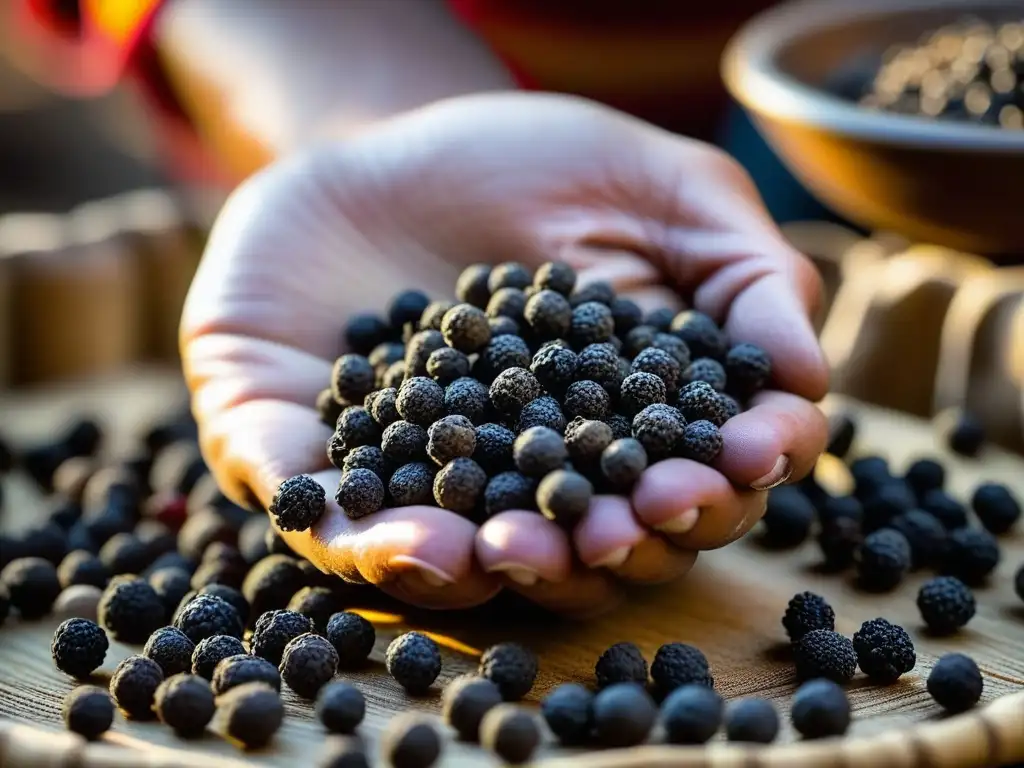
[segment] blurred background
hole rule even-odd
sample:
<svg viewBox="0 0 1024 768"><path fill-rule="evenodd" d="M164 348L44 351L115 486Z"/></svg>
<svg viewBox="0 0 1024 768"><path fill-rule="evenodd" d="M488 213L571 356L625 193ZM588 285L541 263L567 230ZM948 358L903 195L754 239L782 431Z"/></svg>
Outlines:
<svg viewBox="0 0 1024 768"><path fill-rule="evenodd" d="M533 85L590 96L720 143L749 168L770 210L797 245L814 258L825 279L828 301L817 321L839 392L926 417L962 407L982 420L996 442L1024 450L1024 266L1016 245L1024 232L1024 135L1008 97L1024 105L1024 34L986 32L986 45L1006 52L993 59L987 47L963 70L971 45L924 34L969 12L1020 13L1013 3L904 0L892 6L880 0L853 5L829 0L784 7L746 24L768 1L724 3L722 11L703 11L675 28L667 21L679 4L647 0L636 6L650 11L645 27L617 26L624 37L670 26L684 37L660 40L649 60L622 65L607 87L594 76L574 81L569 74L587 70L591 50L565 19L582 14L587 30L606 29L616 4L567 2L554 9L530 0L469 2L480 34ZM71 65L50 62L16 16L25 7L46 7L67 23L80 23L77 3L0 2L0 387L13 391L135 370L140 364L175 367L178 316L207 231L232 182L212 181L194 173L165 173L175 162L137 89L121 83L69 98L39 73ZM513 26L533 12L561 34L542 38L541 53L563 46L581 60L565 64L566 55L518 61L517 37L497 29L487 12ZM690 97L702 119L685 124L665 107ZM972 113L963 94L981 77L989 99ZM988 254L988 234L1017 221ZM969 208L975 218L942 226ZM922 118L950 118L934 131ZM114 1L91 8L151 5ZM701 38L700 56L682 55ZM644 98L622 96L630 82ZM882 122L864 124L868 113ZM726 83L735 100L725 102Z"/></svg>

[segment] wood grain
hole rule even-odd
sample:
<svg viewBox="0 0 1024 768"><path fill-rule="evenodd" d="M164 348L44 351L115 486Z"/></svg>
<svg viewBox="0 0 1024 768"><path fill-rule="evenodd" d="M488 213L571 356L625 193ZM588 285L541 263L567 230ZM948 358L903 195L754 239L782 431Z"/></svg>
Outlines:
<svg viewBox="0 0 1024 768"><path fill-rule="evenodd" d="M975 766L1024 760L1024 604L1013 594L1012 575L1024 560L1024 530L1003 538L1003 560L990 585L978 591L979 611L967 629L953 638L932 638L923 631L915 606L916 588L928 575L915 574L892 595L870 596L859 593L848 579L820 574L816 568L819 558L813 543L791 553L770 553L758 547L755 533L735 545L705 554L687 579L675 585L637 590L626 604L600 619L577 624L541 615L508 597L476 611L449 613L413 611L374 600L368 614L378 626L378 642L367 670L347 675L367 696L368 714L360 732L373 745L393 713L413 708L436 714L442 683L474 667L477 653L494 641L515 639L533 648L541 658L541 673L529 701L536 704L551 687L568 680L592 683L594 660L607 645L620 640L634 640L650 658L661 643L675 639L700 646L711 660L718 690L727 698L764 695L786 712L795 684L780 618L791 595L807 588L825 595L837 610L837 629L849 635L865 620L881 615L907 627L918 648L918 667L891 687L877 687L858 676L849 687L855 718L848 740L815 745L796 741L787 721L778 746L756 750L733 747L718 740L706 749L680 748L653 745L630 751L587 754L558 749L548 737L540 756L564 766L890 765ZM300 765L312 764L325 736L308 705L286 690L286 722L269 750L244 755L216 734L216 722L204 739L190 743L179 741L158 723L125 722L120 715L104 741L86 747L61 731L60 703L73 683L53 668L47 648L56 620L27 623L9 621L0 631L0 765L168 766L173 765ZM10 433L21 437L61 420L71 409L89 407L123 428L143 421L150 410L176 405L177 385L162 374L144 373L87 387L67 386L46 394L0 400L0 417ZM985 704L1004 698L995 706L963 718L942 719L923 683L936 658L950 650L971 653L985 674ZM412 700L383 671L383 650L392 637L409 627L430 631L443 644L444 672L429 696ZM858 406L862 428L856 451L887 454L898 469L914 458L936 452L929 426L910 417ZM1002 480L1024 495L1024 461L994 449L975 461L945 457L951 470L950 489L963 498L983 479ZM4 526L21 524L39 508L23 487L11 480ZM444 765L488 766L498 763L476 747L448 741ZM132 649L115 643L98 677L101 682ZM847 407L833 399L826 408Z"/></svg>

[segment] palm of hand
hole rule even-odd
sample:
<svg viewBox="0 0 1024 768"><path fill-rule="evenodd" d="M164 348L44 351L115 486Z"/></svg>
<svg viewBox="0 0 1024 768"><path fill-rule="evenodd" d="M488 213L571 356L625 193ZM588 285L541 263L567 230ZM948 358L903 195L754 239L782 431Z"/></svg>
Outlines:
<svg viewBox="0 0 1024 768"><path fill-rule="evenodd" d="M715 468L680 459L663 462L647 472L631 498L599 497L571 536L537 514L509 511L480 526L433 506L397 508L351 522L334 503L313 531L285 535L293 549L345 579L374 583L395 596L424 606L457 607L481 603L505 584L558 611L586 613L613 605L620 580L652 582L674 578L690 568L698 550L723 545L750 529L764 509L764 485L807 471L825 440L819 411L796 395L819 397L825 386L825 369L806 318L816 297L816 275L775 231L741 170L713 150L666 134L585 102L546 96L496 95L454 100L393 121L374 132L272 168L245 184L229 201L213 233L186 307L181 344L205 456L227 494L267 506L279 482L293 474L314 473L332 499L339 474L328 465L324 447L330 433L311 406L327 382L347 316L380 308L401 288L417 287L436 297L449 297L459 269L473 262L514 260L533 266L555 258L571 262L584 281L607 279L647 308L679 301L669 285L721 320L735 338L762 344L773 356L776 383L797 395L767 391L723 429L727 445Z"/></svg>

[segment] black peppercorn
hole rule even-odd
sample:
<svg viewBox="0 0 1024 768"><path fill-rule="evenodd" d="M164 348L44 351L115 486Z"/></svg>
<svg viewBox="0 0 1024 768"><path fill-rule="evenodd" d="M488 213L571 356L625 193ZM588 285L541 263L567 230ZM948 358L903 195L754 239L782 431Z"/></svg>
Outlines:
<svg viewBox="0 0 1024 768"><path fill-rule="evenodd" d="M573 310L568 301L563 295L553 290L541 289L529 298L524 308L524 318L537 339L545 340L563 337L569 332L573 316Z"/></svg>
<svg viewBox="0 0 1024 768"><path fill-rule="evenodd" d="M671 332L678 336L686 343L694 357L722 358L725 354L727 346L725 336L714 321L707 315L691 309L680 313L673 318L670 327Z"/></svg>
<svg viewBox="0 0 1024 768"><path fill-rule="evenodd" d="M531 427L516 438L513 447L513 456L516 466L523 474L533 477L542 477L552 471L564 466L568 453L562 435L546 427Z"/></svg>
<svg viewBox="0 0 1024 768"><path fill-rule="evenodd" d="M344 459L341 468L344 474L355 469L366 469L376 473L383 483L387 483L390 479L393 467L391 462L385 457L382 450L376 446L361 446L352 450Z"/></svg>
<svg viewBox="0 0 1024 768"><path fill-rule="evenodd" d="M334 733L351 734L362 721L365 715L365 699L359 690L346 682L336 681L324 685L318 694L315 709L317 717L328 731Z"/></svg>
<svg viewBox="0 0 1024 768"><path fill-rule="evenodd" d="M490 680L470 675L465 675L455 679L445 687L442 696L442 711L444 719L459 735L465 741L474 742L478 740L481 721L489 710L501 704L503 698L496 684Z"/></svg>
<svg viewBox="0 0 1024 768"><path fill-rule="evenodd" d="M403 420L392 423L384 430L381 443L381 447L385 456L398 464L404 464L424 460L426 456L426 447L429 439L425 427Z"/></svg>
<svg viewBox="0 0 1024 768"><path fill-rule="evenodd" d="M395 638L388 646L386 654L386 666L390 675L411 694L420 695L426 692L437 677L441 669L441 657L437 644L427 636L417 632L409 632Z"/></svg>
<svg viewBox="0 0 1024 768"><path fill-rule="evenodd" d="M617 683L602 690L594 697L593 708L596 737L601 744L608 747L628 747L644 742L651 730L657 717L658 711L656 705L643 687L635 683Z"/></svg>
<svg viewBox="0 0 1024 768"><path fill-rule="evenodd" d="M60 624L54 633L51 644L51 655L56 667L70 676L83 680L88 679L102 664L110 644L103 629L93 622L80 618L71 618Z"/></svg>
<svg viewBox="0 0 1024 768"><path fill-rule="evenodd" d="M927 690L934 700L947 712L958 713L971 709L980 699L984 685L983 677L976 663L969 657L960 653L951 653L941 657L930 672L927 681Z"/></svg>
<svg viewBox="0 0 1024 768"><path fill-rule="evenodd" d="M674 744L704 744L715 734L722 722L724 705L722 698L713 689L697 684L688 684L676 689L661 704L661 717L665 727L667 742Z"/></svg>
<svg viewBox="0 0 1024 768"><path fill-rule="evenodd" d="M955 576L965 583L974 586L983 584L999 563L1001 555L996 539L985 530L972 528L962 528L950 532L942 569L945 574Z"/></svg>
<svg viewBox="0 0 1024 768"><path fill-rule="evenodd" d="M252 682L257 682L265 684L277 691L280 691L280 675L276 666L261 657L245 654L239 654L222 659L214 669L211 685L214 694L218 696L235 687Z"/></svg>
<svg viewBox="0 0 1024 768"><path fill-rule="evenodd" d="M628 415L635 415L651 404L665 403L666 397L666 391L664 381L658 376L652 373L638 372L629 375L622 381L620 391L620 405Z"/></svg>
<svg viewBox="0 0 1024 768"><path fill-rule="evenodd" d="M369 354L374 347L386 341L391 333L391 329L383 318L371 313L361 313L352 316L346 325L343 335L346 346L351 352L361 355Z"/></svg>
<svg viewBox="0 0 1024 768"><path fill-rule="evenodd" d="M392 364L384 376L383 384L387 387L398 387L407 379L411 377L423 377L427 375L426 364L432 352L445 346L444 338L440 331L430 329L420 331L412 335L405 347L405 358L401 366L397 363Z"/></svg>
<svg viewBox="0 0 1024 768"><path fill-rule="evenodd" d="M114 715L114 705L107 691L95 686L78 686L70 691L64 699L62 706L62 716L69 731L79 734L88 740L95 740L111 728Z"/></svg>
<svg viewBox="0 0 1024 768"><path fill-rule="evenodd" d="M160 666L164 677L168 677L191 670L192 665L192 656L195 649L194 643L183 633L175 627L169 626L155 630L149 637L142 651L142 655L154 661Z"/></svg>
<svg viewBox="0 0 1024 768"><path fill-rule="evenodd" d="M102 594L97 610L99 622L115 640L130 644L143 644L151 633L164 624L166 617L166 608L159 595L144 579L123 576L112 579Z"/></svg>
<svg viewBox="0 0 1024 768"><path fill-rule="evenodd" d="M472 459L461 457L452 460L438 471L434 478L433 492L435 500L440 507L463 514L468 514L474 511L482 498L487 482L486 472Z"/></svg>
<svg viewBox="0 0 1024 768"><path fill-rule="evenodd" d="M396 386L387 386L370 395L365 405L374 420L381 429L385 429L401 419L396 406L397 394Z"/></svg>
<svg viewBox="0 0 1024 768"><path fill-rule="evenodd" d="M628 437L616 439L603 450L600 459L600 465L603 476L614 489L623 492L628 492L638 480L647 466L647 454L640 442L633 438Z"/></svg>
<svg viewBox="0 0 1024 768"><path fill-rule="evenodd" d="M258 748L270 743L284 719L284 708L278 692L263 683L251 682L234 687L217 699L217 708L223 717L225 731L230 738L248 748Z"/></svg>
<svg viewBox="0 0 1024 768"><path fill-rule="evenodd" d="M527 297L522 289L505 286L493 292L488 302L486 309L487 315L491 317L506 316L518 322L523 322Z"/></svg>
<svg viewBox="0 0 1024 768"><path fill-rule="evenodd" d="M656 653L649 669L655 692L660 696L665 696L679 687L689 684L700 684L710 688L715 686L708 661L703 652L693 646L677 642L670 642L661 646Z"/></svg>
<svg viewBox="0 0 1024 768"><path fill-rule="evenodd" d="M913 643L904 629L881 618L877 618L863 623L860 629L853 636L853 644L861 670L874 681L883 684L892 684L902 675L913 669L916 663L916 655Z"/></svg>
<svg viewBox="0 0 1024 768"><path fill-rule="evenodd" d="M436 762L442 751L442 740L437 730L429 720L419 713L409 712L391 718L382 736L381 743L381 756L393 768L428 768Z"/></svg>
<svg viewBox="0 0 1024 768"><path fill-rule="evenodd" d="M515 643L500 643L485 650L480 659L478 674L496 684L504 701L516 701L523 698L533 686L537 673L537 660L535 655L524 647Z"/></svg>
<svg viewBox="0 0 1024 768"><path fill-rule="evenodd" d="M677 447L683 457L706 464L711 464L722 451L724 444L723 438L717 427L710 422L701 420L688 423L684 429L683 434Z"/></svg>
<svg viewBox="0 0 1024 768"><path fill-rule="evenodd" d="M455 294L459 300L479 308L485 308L490 297L490 290L488 286L488 282L491 271L490 265L482 264L474 264L464 269L456 281Z"/></svg>
<svg viewBox="0 0 1024 768"><path fill-rule="evenodd" d="M593 493L593 486L584 476L574 471L556 470L545 475L538 486L536 494L537 505L544 516L562 525L570 526L576 523L588 510Z"/></svg>
<svg viewBox="0 0 1024 768"><path fill-rule="evenodd" d="M312 619L298 612L287 610L272 610L258 616L250 642L252 654L263 658L274 664L280 664L285 646L296 637L315 631L315 626Z"/></svg>
<svg viewBox="0 0 1024 768"><path fill-rule="evenodd" d="M335 497L337 502L349 519L359 519L378 511L384 504L385 489L381 478L374 472L368 469L354 469L342 475Z"/></svg>
<svg viewBox="0 0 1024 768"><path fill-rule="evenodd" d="M338 593L328 587L318 586L306 586L297 591L290 600L286 609L306 616L313 621L316 632L322 634L326 632L327 623L333 615L341 609L340 601Z"/></svg>
<svg viewBox="0 0 1024 768"><path fill-rule="evenodd" d="M848 729L851 718L850 705L844 690L833 681L825 679L815 679L807 682L800 686L794 695L790 713L794 728L807 739L814 739L842 735Z"/></svg>
<svg viewBox="0 0 1024 768"><path fill-rule="evenodd" d="M465 303L456 306L446 312L441 322L440 329L445 342L452 348L466 354L477 352L488 344L491 338L491 333L487 315L479 308Z"/></svg>
<svg viewBox="0 0 1024 768"><path fill-rule="evenodd" d="M279 486L268 510L281 530L287 531L294 530L299 531L308 529L318 521L325 509L326 495L322 486L309 475L297 475L286 480Z"/></svg>
<svg viewBox="0 0 1024 768"><path fill-rule="evenodd" d="M119 708L129 717L133 719L143 720L152 718L152 707L156 689L163 680L163 674L158 663L145 657L136 655L127 657L117 666L110 680L109 688L111 695Z"/></svg>
<svg viewBox="0 0 1024 768"><path fill-rule="evenodd" d="M745 399L750 397L764 387L771 374L771 362L766 352L759 346L748 343L739 343L730 348L725 357L725 366L726 378L730 392L739 397Z"/></svg>
<svg viewBox="0 0 1024 768"><path fill-rule="evenodd" d="M516 471L508 471L496 475L490 478L484 492L484 508L486 515L490 517L510 509L523 510L530 510L536 508L535 495L537 484L536 480Z"/></svg>
<svg viewBox="0 0 1024 768"><path fill-rule="evenodd" d="M497 374L490 387L489 394L491 403L498 412L508 415L518 415L526 404L540 396L541 392L540 385L535 376L527 368L514 367L505 370Z"/></svg>
<svg viewBox="0 0 1024 768"><path fill-rule="evenodd" d="M220 598L236 609L244 625L247 621L250 614L250 606L248 602L239 590L227 585L214 583L205 585L198 590L197 594L202 595L210 595Z"/></svg>
<svg viewBox="0 0 1024 768"><path fill-rule="evenodd" d="M647 407L635 416L632 423L633 435L643 447L652 462L671 456L682 438L686 423L681 413L673 407L662 404L654 404Z"/></svg>
<svg viewBox="0 0 1024 768"><path fill-rule="evenodd" d="M563 745L570 746L582 744L590 737L593 726L593 694L581 685L573 683L567 683L558 686L545 697L541 704L541 712L550 730Z"/></svg>
<svg viewBox="0 0 1024 768"><path fill-rule="evenodd" d="M77 584L87 584L103 589L107 584L110 574L103 562L96 555L84 550L75 550L68 553L62 560L57 569L57 573L60 585L64 588Z"/></svg>
<svg viewBox="0 0 1024 768"><path fill-rule="evenodd" d="M444 388L436 382L424 376L415 376L406 380L399 389L396 401L397 410L404 420L425 427L445 415Z"/></svg>
<svg viewBox="0 0 1024 768"><path fill-rule="evenodd" d="M939 635L951 635L969 622L976 612L976 602L973 594L969 587L958 579L950 576L940 576L927 581L920 589L916 601L923 620L932 632Z"/></svg>
<svg viewBox="0 0 1024 768"><path fill-rule="evenodd" d="M441 467L454 459L460 457L470 457L473 453L476 443L475 430L471 421L463 416L456 415L444 417L433 423L428 430L427 454Z"/></svg>
<svg viewBox="0 0 1024 768"><path fill-rule="evenodd" d="M570 296L574 289L577 277L574 269L569 265L563 262L547 262L539 267L534 275L533 284L536 288L552 290L564 296Z"/></svg>
<svg viewBox="0 0 1024 768"><path fill-rule="evenodd" d="M619 642L611 646L601 654L595 666L595 674L598 687L602 689L614 684L632 682L646 687L648 676L648 669L647 662L639 648L631 642Z"/></svg>
<svg viewBox="0 0 1024 768"><path fill-rule="evenodd" d="M212 718L215 710L214 696L207 681L194 675L178 674L161 682L156 690L154 698L154 709L160 721L171 727L177 736L184 738L195 738L201 735Z"/></svg>
<svg viewBox="0 0 1024 768"><path fill-rule="evenodd" d="M365 396L375 387L375 372L373 367L364 355L354 354L345 354L338 358L333 365L331 376L331 388L333 396L337 402L350 405L362 403Z"/></svg>
<svg viewBox="0 0 1024 768"><path fill-rule="evenodd" d="M659 377L665 385L665 389L668 397L674 397L679 390L681 374L680 364L670 353L655 347L650 347L638 353L632 360L631 373L649 373Z"/></svg>
<svg viewBox="0 0 1024 768"><path fill-rule="evenodd" d="M373 625L362 616L351 612L341 611L333 615L327 623L326 636L337 652L339 669L354 669L364 664L372 651L376 640L376 635Z"/></svg>
<svg viewBox="0 0 1024 768"><path fill-rule="evenodd" d="M495 338L481 351L473 372L477 379L484 382L489 382L502 371L515 367L526 368L530 366L531 360L531 351L525 340L518 336L512 335L503 335Z"/></svg>
<svg viewBox="0 0 1024 768"><path fill-rule="evenodd" d="M712 386L704 381L693 381L684 386L680 392L678 403L679 410L688 421L706 420L720 427L729 417L728 407L721 393L716 392Z"/></svg>
<svg viewBox="0 0 1024 768"><path fill-rule="evenodd" d="M961 413L946 435L947 443L951 451L960 455L972 458L976 457L984 446L987 438L984 426L976 417L968 413Z"/></svg>
<svg viewBox="0 0 1024 768"><path fill-rule="evenodd" d="M471 366L469 358L463 353L449 347L444 347L431 353L427 361L426 368L428 375L440 384L444 386L459 378L467 376L470 372Z"/></svg>
<svg viewBox="0 0 1024 768"><path fill-rule="evenodd" d="M25 557L12 560L0 572L0 582L6 589L9 596L9 604L18 609L23 619L32 620L39 618L48 613L61 590L61 586L56 569L51 562L37 557Z"/></svg>
<svg viewBox="0 0 1024 768"><path fill-rule="evenodd" d="M240 639L225 635L216 635L205 638L196 644L192 657L191 671L193 675L197 675L207 680L212 679L213 673L220 661L229 657L245 653L246 650Z"/></svg>
<svg viewBox="0 0 1024 768"><path fill-rule="evenodd" d="M493 752L507 764L518 765L529 761L540 741L540 733L534 716L520 707L509 704L501 704L486 713L480 725L480 740L482 745Z"/></svg>
<svg viewBox="0 0 1024 768"><path fill-rule="evenodd" d="M433 483L436 472L436 468L423 462L413 462L398 468L391 477L388 487L391 504L397 507L415 505L430 505L433 500Z"/></svg>
<svg viewBox="0 0 1024 768"><path fill-rule="evenodd" d="M588 380L574 382L567 388L563 404L564 411L569 418L580 417L590 419L603 419L608 413L610 406L610 397L608 393L599 383Z"/></svg>
<svg viewBox="0 0 1024 768"><path fill-rule="evenodd" d="M519 413L518 424L518 431L521 432L535 426L542 426L547 427L557 432L564 432L566 425L566 419L558 402L555 398L548 395L543 395L526 404Z"/></svg>
<svg viewBox="0 0 1024 768"><path fill-rule="evenodd" d="M381 438L381 429L367 408L361 405L355 405L345 408L337 420L335 432L327 443L327 456L335 467L342 468L344 460L350 451L361 446L368 445L378 445ZM311 493L315 496L315 489L310 485Z"/></svg>
<svg viewBox="0 0 1024 768"><path fill-rule="evenodd" d="M279 667L282 680L300 697L311 700L316 698L320 690L336 673L338 664L338 656L332 644L326 639L316 634L308 633L294 638L285 646Z"/></svg>
<svg viewBox="0 0 1024 768"><path fill-rule="evenodd" d="M972 507L982 525L992 534L1001 535L1010 531L1021 517L1022 513L1021 504L1014 496L1008 487L1002 484L989 482L981 484L975 491L971 501Z"/></svg>
<svg viewBox="0 0 1024 768"><path fill-rule="evenodd" d="M606 305L610 305L615 298L615 291L612 285L608 281L598 280L589 283L583 286L578 285L570 295L570 303L574 308L588 302L595 302Z"/></svg>
<svg viewBox="0 0 1024 768"><path fill-rule="evenodd" d="M825 629L808 631L794 646L794 657L798 679L805 680L822 677L840 683L848 682L856 672L857 656L852 641L836 632Z"/></svg>
<svg viewBox="0 0 1024 768"><path fill-rule="evenodd" d="M570 457L576 466L581 469L596 468L600 460L602 453L612 442L612 435L611 428L603 421L583 419L577 416L567 427L565 432L564 441Z"/></svg>
<svg viewBox="0 0 1024 768"><path fill-rule="evenodd" d="M570 349L552 344L548 344L541 347L533 357L530 368L542 386L550 392L560 396L575 379L578 356Z"/></svg>
<svg viewBox="0 0 1024 768"><path fill-rule="evenodd" d="M616 297L609 306L611 310L616 334L623 335L643 322L643 312L637 303L629 299L621 297Z"/></svg>

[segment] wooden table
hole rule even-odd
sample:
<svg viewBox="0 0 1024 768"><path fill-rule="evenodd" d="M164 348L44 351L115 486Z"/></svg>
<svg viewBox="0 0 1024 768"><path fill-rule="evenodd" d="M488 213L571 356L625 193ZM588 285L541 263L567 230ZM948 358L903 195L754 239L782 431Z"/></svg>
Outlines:
<svg viewBox="0 0 1024 768"><path fill-rule="evenodd" d="M552 687L564 681L592 682L594 661L606 646L620 640L634 640L650 659L660 643L677 640L698 645L710 658L718 689L724 697L763 696L775 701L784 713L796 685L780 620L790 596L807 588L826 596L836 609L838 630L850 635L865 620L883 615L911 632L918 650L918 667L891 687L877 687L858 676L849 687L855 721L841 751L833 741L812 745L796 742L787 722L780 738L783 746L759 753L715 741L709 749L650 747L629 754L608 752L577 756L546 741L540 757L582 765L742 765L763 764L966 765L1024 760L1024 604L1013 594L1012 575L1024 560L1024 525L1002 540L1003 560L989 587L978 591L979 611L967 629L952 638L938 639L925 635L915 605L916 588L928 575L914 573L899 591L879 597L858 592L848 578L822 575L815 567L820 558L813 542L791 553L766 552L756 544L756 533L729 548L705 554L686 580L668 587L638 590L622 608L589 623L569 623L521 609L513 601L459 614L407 611L398 606L371 614L379 630L370 668L347 676L365 692L369 711L360 733L374 742L392 713L412 708L437 712L439 690L448 679L475 668L475 654L494 641L514 639L534 648L541 660L540 675L529 701L535 703ZM213 732L196 742L181 742L157 722L127 722L118 714L112 731L99 743L84 748L61 730L60 705L73 682L52 667L48 643L57 621L34 622L9 621L0 631L0 765L238 765L244 761L261 765L310 766L325 736L308 706L285 690L287 717L271 748L244 755ZM68 412L81 408L100 412L120 438L160 408L178 405L179 384L162 372L142 371L116 380L7 397L0 400L0 423L7 434L22 438L58 423ZM942 720L923 684L937 657L952 650L971 653L985 673L985 704L1007 695L991 712L1020 719L1017 740L990 734L978 719ZM392 637L409 627L430 631L442 642L446 665L430 696L412 700L383 672L383 651ZM861 428L857 451L884 453L898 469L914 458L936 452L929 426L906 416L860 407ZM1024 496L1024 461L992 449L976 462L944 456L951 470L950 489L963 498L984 478L1005 482ZM4 525L22 525L40 508L26 486L11 479ZM496 766L494 759L479 749L452 741L447 743L444 765ZM114 643L101 673L106 675L133 649ZM4 763L5 754L21 761ZM826 409L844 405L830 400Z"/></svg>

